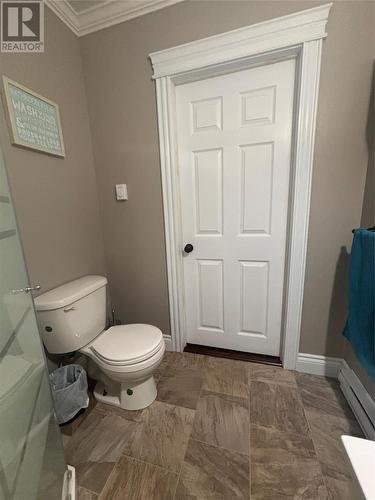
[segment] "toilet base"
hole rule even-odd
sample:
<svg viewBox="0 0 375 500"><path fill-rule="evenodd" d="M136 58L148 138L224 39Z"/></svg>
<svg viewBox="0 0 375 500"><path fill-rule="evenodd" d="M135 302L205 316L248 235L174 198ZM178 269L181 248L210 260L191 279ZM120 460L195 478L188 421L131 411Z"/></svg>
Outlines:
<svg viewBox="0 0 375 500"><path fill-rule="evenodd" d="M120 393L117 395L107 391L102 381L98 381L94 389L94 393L95 399L101 403L119 407L128 410L138 410L143 409L150 405L156 399L157 391L155 381L153 376L137 384L131 385L128 383L120 383Z"/></svg>

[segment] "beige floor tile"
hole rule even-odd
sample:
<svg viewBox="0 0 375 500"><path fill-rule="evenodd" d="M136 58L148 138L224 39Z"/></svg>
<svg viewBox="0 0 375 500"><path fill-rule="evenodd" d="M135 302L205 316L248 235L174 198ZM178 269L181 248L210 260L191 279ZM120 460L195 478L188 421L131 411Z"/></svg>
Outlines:
<svg viewBox="0 0 375 500"><path fill-rule="evenodd" d="M255 425L251 425L250 430L250 454L252 463L263 463L289 464L298 463L299 460L310 459L316 459L316 455L312 439L307 435L282 432L273 429Z"/></svg>
<svg viewBox="0 0 375 500"><path fill-rule="evenodd" d="M101 412L107 414L117 415L121 417L131 421L138 422L142 420L143 416L144 410L126 410L122 408L101 403L97 403L96 407L96 411Z"/></svg>
<svg viewBox="0 0 375 500"><path fill-rule="evenodd" d="M307 374L297 373L296 378L304 406L308 409L316 409L326 414L341 417L354 418L353 414L340 388L338 381L331 378L329 378Z"/></svg>
<svg viewBox="0 0 375 500"><path fill-rule="evenodd" d="M159 389L158 399L146 410L131 412L98 403L92 411L64 430L69 436L63 436L67 462L76 466L78 476L80 500L224 500L249 499L249 477L251 478L252 500L327 500L329 495L330 500L354 500L351 493L351 479L340 437L343 433L362 437L362 433L335 380L287 371L276 367L186 353L167 353L158 371Z"/></svg>
<svg viewBox="0 0 375 500"><path fill-rule="evenodd" d="M219 365L225 365L235 367L241 367L245 369L247 371L251 365L252 363L246 361L221 357L215 356L205 356L205 366L211 366L215 367Z"/></svg>
<svg viewBox="0 0 375 500"><path fill-rule="evenodd" d="M80 463L75 465L78 485L85 488L88 488L95 493L100 494L110 475L114 467L116 462L104 462L86 462Z"/></svg>
<svg viewBox="0 0 375 500"><path fill-rule="evenodd" d="M68 444L71 439L71 435L69 435L62 433L61 435L64 448L66 448Z"/></svg>
<svg viewBox="0 0 375 500"><path fill-rule="evenodd" d="M348 418L343 414L340 416L327 415L324 411L309 408L304 410L311 430L324 432L328 436L338 438L340 438L343 433L357 437L365 437L359 424L355 419L353 414L350 414L352 418Z"/></svg>
<svg viewBox="0 0 375 500"><path fill-rule="evenodd" d="M306 373L296 372L295 374L297 383L300 388L310 390L319 395L326 395L328 390L328 394L334 394L339 385L338 380L328 377L314 375Z"/></svg>
<svg viewBox="0 0 375 500"><path fill-rule="evenodd" d="M84 488L80 487L78 489L78 500L96 500L98 499L98 495Z"/></svg>
<svg viewBox="0 0 375 500"><path fill-rule="evenodd" d="M134 434L137 424L133 422L114 414L106 414L100 411L94 409L84 422L78 428L70 440L66 448L66 459L68 463L76 467L79 485L88 489L96 493L100 493L104 485L116 462L120 457L125 447L132 438Z"/></svg>
<svg viewBox="0 0 375 500"><path fill-rule="evenodd" d="M297 389L285 385L269 384L262 382L251 382L250 389L250 420L252 424L268 427L283 432L289 432L306 435L308 432L308 427L300 397Z"/></svg>
<svg viewBox="0 0 375 500"><path fill-rule="evenodd" d="M123 456L116 466L105 488L99 498L101 500L173 500L178 477L177 475L165 469L124 456Z"/></svg>
<svg viewBox="0 0 375 500"><path fill-rule="evenodd" d="M263 464L251 463L251 470L250 474L251 480L251 500L328 500L328 495L319 464L316 460L312 459L299 460L293 464Z"/></svg>
<svg viewBox="0 0 375 500"><path fill-rule="evenodd" d="M336 471L345 473L349 473L348 466L346 461L345 452L341 439L341 435L352 435L358 437L363 437L363 434L357 422L349 419L327 415L323 412L315 410L306 410L305 412L311 431L311 435L320 461L328 466L332 467Z"/></svg>
<svg viewBox="0 0 375 500"><path fill-rule="evenodd" d="M363 437L363 433L355 419L353 414L342 394L337 381L332 379L304 374L298 374L297 378L305 408L305 412L309 425L317 456L320 463L324 478L331 500L353 500L351 473L341 440L343 434Z"/></svg>
<svg viewBox="0 0 375 500"><path fill-rule="evenodd" d="M202 383L202 376L198 371L191 368L175 367L167 367L159 380L157 388L158 390L157 400L174 405L192 409L196 409L198 399L200 394Z"/></svg>
<svg viewBox="0 0 375 500"><path fill-rule="evenodd" d="M154 377L156 382L159 380L164 371L169 365L174 353L173 353L166 351L164 355L163 359L160 365L159 365L154 373Z"/></svg>
<svg viewBox="0 0 375 500"><path fill-rule="evenodd" d="M169 354L168 361L168 365L172 367L186 368L190 368L195 369L199 371L206 365L207 360L207 356L202 355L193 353L182 353L174 352Z"/></svg>
<svg viewBox="0 0 375 500"><path fill-rule="evenodd" d="M249 363L238 361L212 357L208 357L206 365L203 371L203 389L213 392L215 392L247 398L249 393L248 372L248 367Z"/></svg>
<svg viewBox="0 0 375 500"><path fill-rule="evenodd" d="M331 467L327 468L323 463L321 466L326 486L330 496L330 500L359 500L354 497L353 491L352 489L353 483L351 475L348 475L337 472L333 472Z"/></svg>
<svg viewBox="0 0 375 500"><path fill-rule="evenodd" d="M175 472L179 471L184 457L188 441L190 437L194 416L194 411L189 409L170 405L156 400L152 405L145 410L145 418L141 423L137 424L137 428L133 439L129 441L125 454L152 464L161 466Z"/></svg>
<svg viewBox="0 0 375 500"><path fill-rule="evenodd" d="M194 439L225 448L235 450L247 454L249 453L249 421L248 400L243 398L205 391L202 391L197 408L192 435Z"/></svg>
<svg viewBox="0 0 375 500"><path fill-rule="evenodd" d="M269 383L281 384L286 385L293 387L297 387L297 384L295 376L295 372L278 367L262 364L253 363L249 363L249 373L250 381L259 381Z"/></svg>
<svg viewBox="0 0 375 500"><path fill-rule="evenodd" d="M175 500L190 500L194 499L217 500L224 500L249 499L249 459L246 455L232 451L216 447L192 440L190 440L186 454L177 489Z"/></svg>

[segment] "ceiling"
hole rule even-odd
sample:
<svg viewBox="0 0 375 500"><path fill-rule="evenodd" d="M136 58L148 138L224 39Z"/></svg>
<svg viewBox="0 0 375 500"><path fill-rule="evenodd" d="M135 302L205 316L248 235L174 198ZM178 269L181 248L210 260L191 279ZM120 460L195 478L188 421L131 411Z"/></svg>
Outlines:
<svg viewBox="0 0 375 500"><path fill-rule="evenodd" d="M45 4L78 36L82 36L128 20L174 4L184 0L45 0Z"/></svg>

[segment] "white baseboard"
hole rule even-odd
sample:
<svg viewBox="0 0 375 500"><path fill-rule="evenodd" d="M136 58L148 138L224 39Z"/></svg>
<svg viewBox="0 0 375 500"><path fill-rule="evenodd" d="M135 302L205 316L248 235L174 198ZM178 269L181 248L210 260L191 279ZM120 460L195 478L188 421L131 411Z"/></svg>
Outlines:
<svg viewBox="0 0 375 500"><path fill-rule="evenodd" d="M173 345L172 338L171 336L167 335L163 335L164 341L166 346L166 350L169 351L173 351L175 350Z"/></svg>
<svg viewBox="0 0 375 500"><path fill-rule="evenodd" d="M375 402L371 397L355 373L343 359L339 375L339 379L342 391L344 394L352 410L364 433L368 439L375 440Z"/></svg>
<svg viewBox="0 0 375 500"><path fill-rule="evenodd" d="M297 371L310 374L324 376L334 378L338 378L339 373L342 363L342 358L329 357L318 355L299 353L297 358L296 369Z"/></svg>

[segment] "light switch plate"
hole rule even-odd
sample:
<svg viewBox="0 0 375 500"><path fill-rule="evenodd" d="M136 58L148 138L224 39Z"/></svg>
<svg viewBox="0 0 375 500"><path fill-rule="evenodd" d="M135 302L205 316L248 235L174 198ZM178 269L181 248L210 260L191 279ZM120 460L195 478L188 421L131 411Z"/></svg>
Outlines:
<svg viewBox="0 0 375 500"><path fill-rule="evenodd" d="M128 200L127 184L116 184L115 188L116 196L117 201L121 201Z"/></svg>

